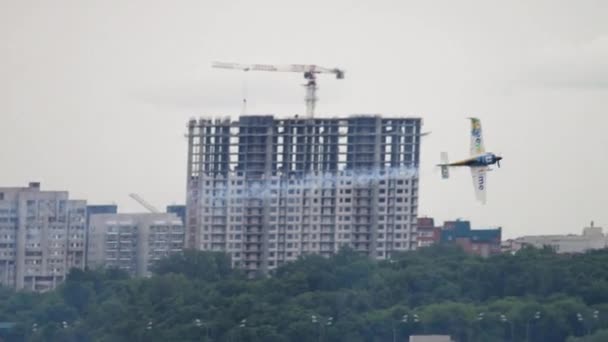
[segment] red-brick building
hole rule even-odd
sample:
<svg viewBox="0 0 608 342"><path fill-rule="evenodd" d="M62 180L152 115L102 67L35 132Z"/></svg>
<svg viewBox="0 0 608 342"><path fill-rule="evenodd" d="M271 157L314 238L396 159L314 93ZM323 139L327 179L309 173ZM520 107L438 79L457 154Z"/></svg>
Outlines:
<svg viewBox="0 0 608 342"><path fill-rule="evenodd" d="M417 247L427 247L436 243L440 242L441 234L441 227L436 227L434 224L434 219L427 217L419 217L417 221Z"/></svg>

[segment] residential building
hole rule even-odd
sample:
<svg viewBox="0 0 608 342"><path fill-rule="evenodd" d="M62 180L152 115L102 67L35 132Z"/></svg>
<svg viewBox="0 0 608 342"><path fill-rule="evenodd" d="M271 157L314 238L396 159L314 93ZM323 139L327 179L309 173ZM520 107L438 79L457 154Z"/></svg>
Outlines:
<svg viewBox="0 0 608 342"><path fill-rule="evenodd" d="M441 238L441 232L442 228L435 226L433 218L425 217L419 217L417 221L417 247L427 247L440 242Z"/></svg>
<svg viewBox="0 0 608 342"><path fill-rule="evenodd" d="M85 251L89 251L88 250L89 241L88 228L90 223L90 219L91 215L98 214L116 214L118 209L117 205L113 204L103 204L101 205L87 205L87 229L86 240ZM87 258L87 253L85 252L85 265L88 265Z"/></svg>
<svg viewBox="0 0 608 342"><path fill-rule="evenodd" d="M377 259L389 258L392 252L416 248L416 224L418 204L418 172L421 118L387 118L377 115L365 115L342 118L278 118L268 116L242 116L236 120L204 119L188 121L188 161L186 239L188 248L229 252L234 265L243 268L251 275L267 271L307 253L316 253L329 256L345 245Z"/></svg>
<svg viewBox="0 0 608 342"><path fill-rule="evenodd" d="M103 204L101 205L87 205L87 225L89 224L91 215L100 214L115 214L119 211L117 205L113 204Z"/></svg>
<svg viewBox="0 0 608 342"><path fill-rule="evenodd" d="M115 267L126 271L133 276L150 276L150 266L155 262L169 255L183 250L184 242L184 228L180 218L171 213L124 213L122 214L98 214L92 215L89 227L88 267L92 268L103 267Z"/></svg>
<svg viewBox="0 0 608 342"><path fill-rule="evenodd" d="M84 269L85 263L86 219L86 200L71 200L67 191L42 191L38 182L31 182L28 187L0 187L0 284L20 290L28 290L44 292L53 289L64 280L71 268Z"/></svg>
<svg viewBox="0 0 608 342"><path fill-rule="evenodd" d="M546 246L553 248L558 253L583 253L590 250L603 249L607 247L607 238L603 231L602 227L596 227L592 221L590 227L584 227L581 235L570 234L568 235L547 235L527 236L519 237L508 242L509 245L504 247L512 252L515 252L525 245L530 245L538 248L542 248Z"/></svg>
<svg viewBox="0 0 608 342"><path fill-rule="evenodd" d="M455 243L460 246L468 253L486 257L502 253L501 246L501 228L489 229L478 229L472 230L469 221L463 221L458 220L454 221L446 221L441 232L441 243Z"/></svg>

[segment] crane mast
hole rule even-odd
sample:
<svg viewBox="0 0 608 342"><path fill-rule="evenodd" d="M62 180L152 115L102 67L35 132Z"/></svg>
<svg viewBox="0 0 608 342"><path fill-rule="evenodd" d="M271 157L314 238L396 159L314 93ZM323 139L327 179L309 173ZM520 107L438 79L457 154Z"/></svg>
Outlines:
<svg viewBox="0 0 608 342"><path fill-rule="evenodd" d="M212 67L216 68L242 70L243 71L263 71L286 72L295 72L302 73L307 81L305 85L306 91L305 101L307 117L312 118L314 115L316 104L318 99L316 95L318 89L317 82L317 74L334 74L337 79L343 79L345 71L337 68L327 68L314 65L304 65L300 64L284 65L250 64L243 64L219 62L213 62Z"/></svg>

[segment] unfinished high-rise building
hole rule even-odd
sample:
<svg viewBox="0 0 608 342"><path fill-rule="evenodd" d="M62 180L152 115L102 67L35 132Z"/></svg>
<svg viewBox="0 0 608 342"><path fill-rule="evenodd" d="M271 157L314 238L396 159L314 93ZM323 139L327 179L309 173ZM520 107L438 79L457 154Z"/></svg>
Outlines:
<svg viewBox="0 0 608 342"><path fill-rule="evenodd" d="M330 255L345 246L379 259L389 258L393 252L415 249L418 199L418 173L421 119L361 115L342 118L276 118L272 116L247 115L237 119L210 119L190 120L188 124L188 156L186 234L187 248L229 252L233 265L245 269L251 274L267 271L307 253Z"/></svg>

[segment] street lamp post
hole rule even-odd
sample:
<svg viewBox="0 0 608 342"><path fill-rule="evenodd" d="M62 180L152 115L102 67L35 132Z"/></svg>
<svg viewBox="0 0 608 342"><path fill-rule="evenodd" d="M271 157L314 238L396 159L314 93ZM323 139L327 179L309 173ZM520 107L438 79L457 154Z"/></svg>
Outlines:
<svg viewBox="0 0 608 342"><path fill-rule="evenodd" d="M594 310L591 315L592 320L585 322L585 318L584 317L581 313L577 313L576 316L577 321L580 323L583 330L583 335L587 334L588 335L590 334L594 324L598 321L599 317L599 312L598 310Z"/></svg>
<svg viewBox="0 0 608 342"><path fill-rule="evenodd" d="M199 328L204 327L205 329L205 336L207 341L210 340L210 331L209 325L198 318L197 317L194 321L195 326Z"/></svg>
<svg viewBox="0 0 608 342"><path fill-rule="evenodd" d="M584 319L581 313L577 313L576 316L577 321L580 323L582 330L582 334L584 337L585 333L585 324Z"/></svg>
<svg viewBox="0 0 608 342"><path fill-rule="evenodd" d="M138 338L140 341L145 340L147 340L147 336L151 333L150 332L153 328L153 323L150 319L146 324L146 325L142 334L138 336Z"/></svg>
<svg viewBox="0 0 608 342"><path fill-rule="evenodd" d="M534 315L531 319L527 321L526 332L526 341L529 342L530 340L530 333L531 323L540 319L541 318L541 314L540 311L536 311Z"/></svg>
<svg viewBox="0 0 608 342"><path fill-rule="evenodd" d="M593 321L593 325L590 329L595 327L596 326L599 319L599 312L598 310L594 310L592 314Z"/></svg>
<svg viewBox="0 0 608 342"><path fill-rule="evenodd" d="M480 312L476 317L475 321L481 324L482 321L484 320L485 314L484 312ZM473 326L472 329L472 334L471 339L474 340L475 334L475 326Z"/></svg>
<svg viewBox="0 0 608 342"><path fill-rule="evenodd" d="M410 321L414 323L418 323L420 321L418 316L417 313L414 313L414 314L410 316L406 314L406 315L403 316L402 320L404 323L408 323Z"/></svg>
<svg viewBox="0 0 608 342"><path fill-rule="evenodd" d="M418 313L415 313L411 315L406 314L402 316L402 318L401 322L405 323L407 325L414 324L418 324L420 321L419 316L416 314ZM408 331L409 333L409 328Z"/></svg>
<svg viewBox="0 0 608 342"><path fill-rule="evenodd" d="M393 321L393 327L392 325L393 331L393 342L396 342L397 340L397 328L395 324L395 321ZM406 323L407 325L408 315L403 315L398 323Z"/></svg>
<svg viewBox="0 0 608 342"><path fill-rule="evenodd" d="M247 319L242 319L239 324L239 328L241 329L245 329L247 326ZM239 332L240 334L240 329Z"/></svg>
<svg viewBox="0 0 608 342"><path fill-rule="evenodd" d="M311 315L311 322L314 324L319 324L319 326L318 341L321 342L323 334L324 326L326 330L326 328L333 325L333 317L331 316L326 319L325 323L323 323L322 317L314 315Z"/></svg>
<svg viewBox="0 0 608 342"><path fill-rule="evenodd" d="M237 331L241 331L239 330L247 327L247 319L242 319L239 323L237 327L240 329L238 330L230 330L228 336L230 341L233 341L234 339L234 335L236 332Z"/></svg>
<svg viewBox="0 0 608 342"><path fill-rule="evenodd" d="M509 324L510 326L510 339L512 342L515 341L514 332L514 323L510 320L509 320L505 314L500 314L500 321L503 323Z"/></svg>

